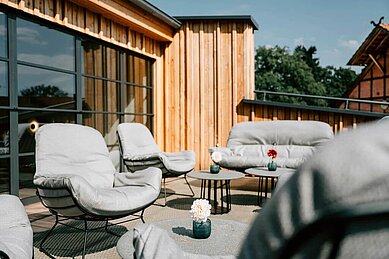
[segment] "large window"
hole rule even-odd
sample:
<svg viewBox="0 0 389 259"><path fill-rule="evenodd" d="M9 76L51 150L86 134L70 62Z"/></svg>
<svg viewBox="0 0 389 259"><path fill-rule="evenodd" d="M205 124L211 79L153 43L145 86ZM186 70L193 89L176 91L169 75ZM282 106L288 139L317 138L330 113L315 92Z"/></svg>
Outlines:
<svg viewBox="0 0 389 259"><path fill-rule="evenodd" d="M8 16L4 10L0 15L0 193L9 191L16 188L20 191L20 198L28 198L35 195L32 179L35 172L35 134L37 127L45 124L58 122L83 124L93 127L101 132L110 150L119 149L115 129L120 122L142 122L152 130L152 60L113 45L81 35L69 32L17 16ZM10 121L17 121L18 125L11 125ZM16 88L10 91L9 86ZM9 42L13 38L17 42ZM9 71L15 71L14 75ZM10 172L11 168L16 171Z"/></svg>

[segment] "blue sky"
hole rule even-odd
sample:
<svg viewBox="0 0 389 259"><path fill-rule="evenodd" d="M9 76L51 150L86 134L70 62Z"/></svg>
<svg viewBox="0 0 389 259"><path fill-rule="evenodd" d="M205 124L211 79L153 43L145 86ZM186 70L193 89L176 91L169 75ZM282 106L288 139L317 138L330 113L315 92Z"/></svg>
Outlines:
<svg viewBox="0 0 389 259"><path fill-rule="evenodd" d="M255 31L255 46L263 45L270 46L286 46L293 50L295 46L302 44L308 47L314 45L318 50L317 55L322 66L332 65L346 67L348 61L374 27L370 24L370 20L378 21L381 16L385 16L384 23L389 23L389 0L261 0L189 0L148 0L154 5L171 16L208 15L251 15L259 25L259 31ZM353 68L357 71L361 70L357 67Z"/></svg>

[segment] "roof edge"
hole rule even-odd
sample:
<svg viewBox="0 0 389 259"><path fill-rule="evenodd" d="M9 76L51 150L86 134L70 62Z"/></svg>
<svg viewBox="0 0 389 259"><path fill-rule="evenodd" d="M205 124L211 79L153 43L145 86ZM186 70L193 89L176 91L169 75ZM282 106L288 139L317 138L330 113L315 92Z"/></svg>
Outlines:
<svg viewBox="0 0 389 259"><path fill-rule="evenodd" d="M252 23L254 30L259 30L259 26L255 19L250 15L215 15L203 16L199 16L193 15L195 16L174 16L174 18L180 21L197 20L248 20Z"/></svg>
<svg viewBox="0 0 389 259"><path fill-rule="evenodd" d="M179 21L175 18L169 15L160 9L145 0L126 0L129 2L148 12L154 16L158 18L167 24L176 29L179 29L181 26L181 22Z"/></svg>

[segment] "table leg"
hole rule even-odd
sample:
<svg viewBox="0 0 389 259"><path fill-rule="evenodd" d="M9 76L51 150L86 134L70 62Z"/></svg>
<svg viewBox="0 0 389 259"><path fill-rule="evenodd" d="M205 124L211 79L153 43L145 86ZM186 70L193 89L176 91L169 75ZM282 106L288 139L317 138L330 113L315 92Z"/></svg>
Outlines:
<svg viewBox="0 0 389 259"><path fill-rule="evenodd" d="M226 180L226 188L227 198L226 196L227 202L227 211L228 213L231 209L231 199L230 184L230 180Z"/></svg>
<svg viewBox="0 0 389 259"><path fill-rule="evenodd" d="M268 196L268 177L265 177L265 197L267 200Z"/></svg>
<svg viewBox="0 0 389 259"><path fill-rule="evenodd" d="M215 180L214 181L214 204L215 214L217 214L217 182L219 181Z"/></svg>
<svg viewBox="0 0 389 259"><path fill-rule="evenodd" d="M223 213L224 209L223 194L223 182L221 179L220 183L221 182L220 188L221 196L220 202L221 204L221 213ZM228 209L228 202L227 204L227 211Z"/></svg>
<svg viewBox="0 0 389 259"><path fill-rule="evenodd" d="M201 187L200 194L200 198L203 199L205 198L205 180L201 180Z"/></svg>

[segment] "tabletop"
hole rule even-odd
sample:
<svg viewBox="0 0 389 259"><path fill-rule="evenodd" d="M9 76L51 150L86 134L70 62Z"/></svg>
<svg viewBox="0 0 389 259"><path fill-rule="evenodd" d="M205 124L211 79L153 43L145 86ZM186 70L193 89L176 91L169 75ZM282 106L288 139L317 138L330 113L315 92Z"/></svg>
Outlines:
<svg viewBox="0 0 389 259"><path fill-rule="evenodd" d="M264 177L278 177L283 174L287 173L291 173L295 172L295 169L278 167L276 171L269 171L267 167L257 167L253 168L247 169L246 168L245 173L257 176Z"/></svg>
<svg viewBox="0 0 389 259"><path fill-rule="evenodd" d="M198 171L194 171L187 174L188 177L203 180L230 180L242 178L246 175L245 174L240 172L229 170L221 170L216 174L208 172L210 171L205 170L202 170Z"/></svg>

